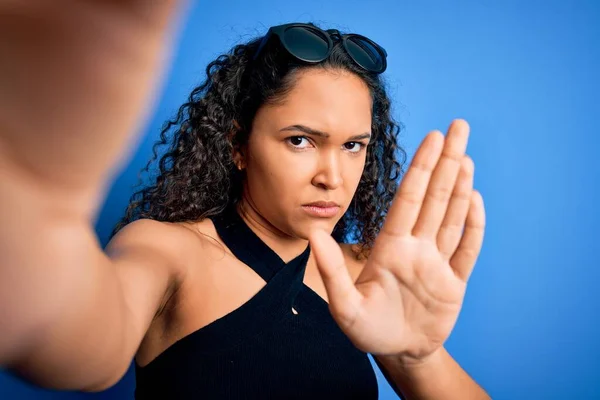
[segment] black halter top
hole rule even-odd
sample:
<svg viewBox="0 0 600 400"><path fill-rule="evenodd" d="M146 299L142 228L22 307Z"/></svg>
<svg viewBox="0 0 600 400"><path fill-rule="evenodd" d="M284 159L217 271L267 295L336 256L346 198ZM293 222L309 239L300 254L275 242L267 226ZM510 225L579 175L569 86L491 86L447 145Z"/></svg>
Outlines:
<svg viewBox="0 0 600 400"><path fill-rule="evenodd" d="M262 277L266 284L258 293L237 309L176 342L146 366L136 366L136 399L320 399L378 399L378 388L375 373L367 355L356 348L339 328L330 314L327 302L302 282L310 252L310 247L287 264L252 231L234 209L231 208L212 220L219 236L235 256Z"/></svg>

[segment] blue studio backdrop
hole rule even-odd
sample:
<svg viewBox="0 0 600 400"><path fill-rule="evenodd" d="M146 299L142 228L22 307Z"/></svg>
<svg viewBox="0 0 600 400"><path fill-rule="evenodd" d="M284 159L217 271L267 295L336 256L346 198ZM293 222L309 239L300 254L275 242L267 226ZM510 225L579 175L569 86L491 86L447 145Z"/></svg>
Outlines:
<svg viewBox="0 0 600 400"><path fill-rule="evenodd" d="M467 118L472 130L468 152L476 163L475 186L483 194L487 212L487 228L484 246L469 285L462 313L446 346L452 355L495 399L600 399L600 258L596 249L600 223L599 196L600 169L598 165L600 102L600 1L405 1L305 0L298 2L237 0L225 2L192 2L182 22L176 52L157 105L129 159L117 173L95 226L104 246L112 228L122 214L164 121L172 116L194 87L204 79L206 64L237 43L265 33L269 26L294 21L315 22L322 26L359 33L374 39L389 51L389 66L385 75L395 104L394 117L405 125L400 142L411 158L422 139L432 128L444 131L453 118ZM100 394L54 392L35 388L4 373L0 373L0 399L132 399L135 379L131 369L118 385ZM381 399L397 398L379 373Z"/></svg>

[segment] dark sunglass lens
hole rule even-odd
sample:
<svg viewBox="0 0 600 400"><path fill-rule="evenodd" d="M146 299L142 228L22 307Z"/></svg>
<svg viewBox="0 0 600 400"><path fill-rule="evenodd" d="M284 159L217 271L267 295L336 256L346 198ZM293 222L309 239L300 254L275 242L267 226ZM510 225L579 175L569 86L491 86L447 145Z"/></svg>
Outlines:
<svg viewBox="0 0 600 400"><path fill-rule="evenodd" d="M290 52L299 59L309 62L319 62L325 59L328 53L329 47L328 42L319 32L303 27L293 27L286 30L284 37L284 42Z"/></svg>
<svg viewBox="0 0 600 400"><path fill-rule="evenodd" d="M366 69L375 72L381 72L384 64L383 57L384 57L380 50L368 41L359 37L350 37L347 41L347 50L357 63Z"/></svg>

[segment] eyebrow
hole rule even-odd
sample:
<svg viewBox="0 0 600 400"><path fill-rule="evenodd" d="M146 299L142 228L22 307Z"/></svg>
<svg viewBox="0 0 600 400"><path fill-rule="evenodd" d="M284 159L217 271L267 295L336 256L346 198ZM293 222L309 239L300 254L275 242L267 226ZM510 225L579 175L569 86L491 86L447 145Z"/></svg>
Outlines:
<svg viewBox="0 0 600 400"><path fill-rule="evenodd" d="M285 131L302 132L308 134L325 138L329 138L330 134L299 124L295 124L297 125L292 125L284 128L279 131L281 132ZM368 132L362 134L356 135L347 139L350 141L365 139L370 139L372 135Z"/></svg>

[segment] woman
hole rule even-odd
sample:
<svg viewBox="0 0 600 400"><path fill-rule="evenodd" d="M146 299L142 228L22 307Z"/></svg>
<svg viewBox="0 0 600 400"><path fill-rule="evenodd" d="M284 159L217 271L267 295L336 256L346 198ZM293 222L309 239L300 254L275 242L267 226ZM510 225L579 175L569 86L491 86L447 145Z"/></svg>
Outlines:
<svg viewBox="0 0 600 400"><path fill-rule="evenodd" d="M163 144L170 129L176 127L170 150L161 162L161 172L156 185L140 191L104 254L96 244L91 223L119 149L133 128L157 70L166 22L174 4L144 6L139 2L81 2L77 21L65 12L34 4L13 10L7 30L15 39L2 49L14 56L8 70L13 97L3 96L2 126L3 192L3 226L2 301L12 307L0 315L4 332L0 344L0 360L17 373L42 386L95 391L117 383L135 354L138 398L304 398L308 397L377 398L377 386L365 352L372 353L396 389L409 398L488 398L442 348L458 316L468 279L483 239L484 212L481 197L472 188L473 164L465 153L469 126L463 121L454 121L446 138L434 131L424 140L396 195L400 166L394 159L397 126L389 116L389 102L378 75L385 70L385 51L369 39L299 24L273 27L265 37L236 48L209 65L207 82L198 88L161 135ZM46 125L43 137L35 121L16 122L25 108L19 101L35 87L20 73L19 62L46 74L36 101ZM34 47L23 24L33 20L48 33L43 51ZM51 86L60 87L67 102L51 103ZM19 216L13 211L25 204L34 212ZM358 245L336 244L347 236ZM24 301L18 294L31 293Z"/></svg>

